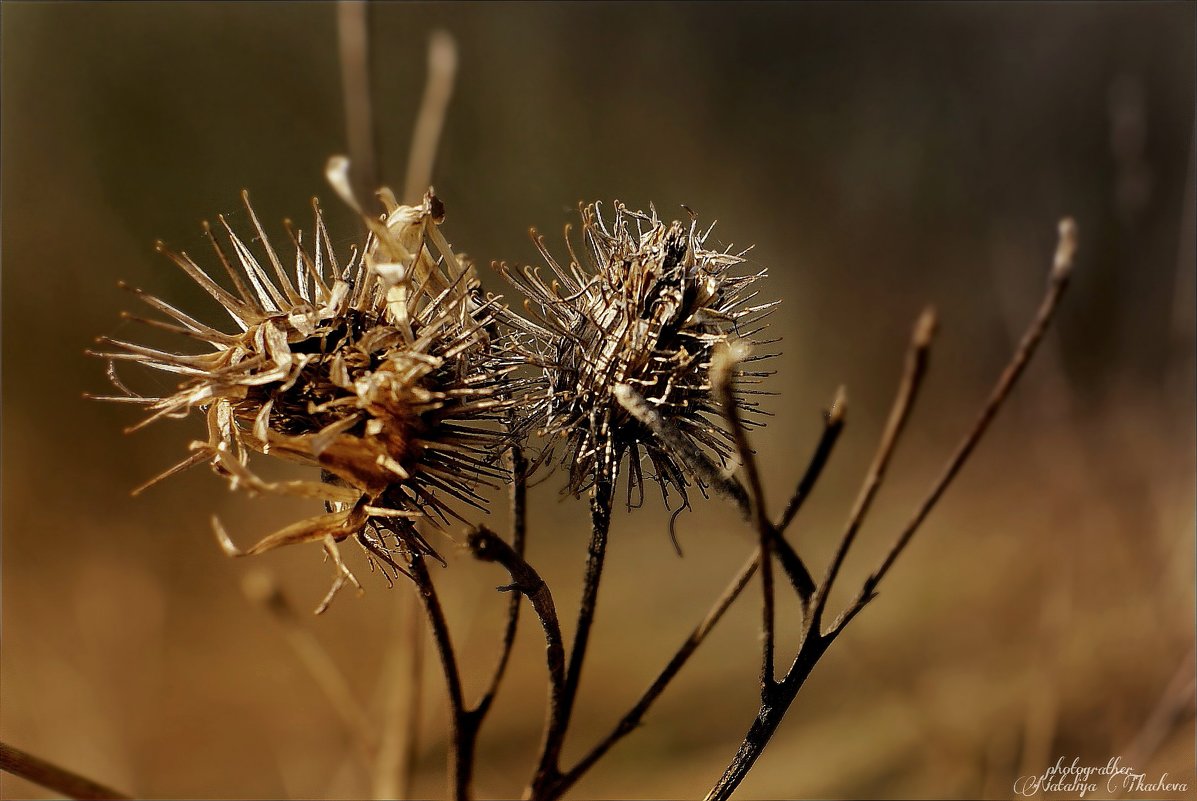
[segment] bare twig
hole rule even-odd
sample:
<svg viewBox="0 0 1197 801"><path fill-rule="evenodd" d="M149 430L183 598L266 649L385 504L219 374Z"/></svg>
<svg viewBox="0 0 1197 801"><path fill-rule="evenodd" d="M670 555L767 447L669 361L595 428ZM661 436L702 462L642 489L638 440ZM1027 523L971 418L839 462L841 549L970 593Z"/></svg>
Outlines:
<svg viewBox="0 0 1197 801"><path fill-rule="evenodd" d="M610 527L613 478L601 469L596 477L590 500L592 531L577 624L559 700L559 712L549 717L539 759L530 789L533 797L551 797L550 790L560 779L560 754L575 702L595 611Z"/></svg>
<svg viewBox="0 0 1197 801"><path fill-rule="evenodd" d="M422 101L416 120L407 168L403 202L418 203L430 185L437 150L454 84L457 64L457 50L453 37L445 31L432 32L429 42L427 67L428 71Z"/></svg>
<svg viewBox="0 0 1197 801"><path fill-rule="evenodd" d="M0 741L0 770L4 771L72 799L128 799L129 796Z"/></svg>
<svg viewBox="0 0 1197 801"><path fill-rule="evenodd" d="M804 473L775 527L779 534L784 534L813 489L843 429L846 406L846 390L840 386L830 409L825 412L825 425L820 439Z"/></svg>
<svg viewBox="0 0 1197 801"><path fill-rule="evenodd" d="M886 555L878 569L871 574L854 600L824 634L815 614L807 621L794 663L761 708L729 765L707 796L707 801L725 801L736 789L760 756L795 697L827 648L874 596L876 588L976 445L1025 367L1053 316L1068 282L1076 246L1076 227L1071 219L1064 219L1059 226L1059 239L1045 297L1009 363L1001 375L978 419L949 461L942 474ZM852 513L843 539L854 537L882 474L906 412L903 408L915 394L909 385L916 384L922 367L914 363L918 356L912 353L894 409L872 468ZM816 594L816 606L821 609L850 542L841 542L830 571ZM916 329L913 345L915 351L930 335L920 336L921 323Z"/></svg>
<svg viewBox="0 0 1197 801"><path fill-rule="evenodd" d="M818 632L828 596L848 552L883 482L886 470L902 434L926 370L927 356L936 323L934 310L929 307L922 312L916 323L906 358L905 369L881 440L828 570L814 598L810 625Z"/></svg>
<svg viewBox="0 0 1197 801"><path fill-rule="evenodd" d="M476 723L466 710L459 670L446 619L422 554L414 551L407 552L408 564L437 648L446 682L450 713L450 749L449 794L452 801L464 801L471 797Z"/></svg>
<svg viewBox="0 0 1197 801"><path fill-rule="evenodd" d="M620 720L614 729L597 744L572 768L563 775L549 798L558 797L572 786L617 743L637 728L649 708L665 690L745 588L760 564L759 547L732 580L704 618L681 645L663 669L629 711ZM832 405L824 414L824 429L795 495L781 518L773 525L779 531L791 523L820 476L843 428L846 403L842 387ZM628 396L633 403L640 397L631 391ZM784 563L786 550L778 549L778 555ZM779 537L775 543L785 544L785 540Z"/></svg>
<svg viewBox="0 0 1197 801"><path fill-rule="evenodd" d="M762 646L761 679L762 703L766 700L775 682L774 662L775 640L775 611L773 578L772 549L775 533L768 517L763 488L754 452L749 444L735 392L734 375L737 367L747 355L747 348L739 343L717 347L712 357L710 373L712 386L720 402L723 415L731 430L738 457L747 477L752 518L758 531L762 593Z"/></svg>
<svg viewBox="0 0 1197 801"><path fill-rule="evenodd" d="M507 571L512 580L512 584L502 587L504 591L513 591L528 598L542 624L546 641L547 663L551 686L550 715L561 715L561 692L565 683L565 666L563 641L554 602L549 588L537 572L513 548L494 532L484 527L478 527L469 534L468 545L473 555L481 561L498 563Z"/></svg>
<svg viewBox="0 0 1197 801"><path fill-rule="evenodd" d="M528 463L522 448L517 445L510 452L512 481L511 488L511 549L521 560L524 556L526 539L526 507ZM506 624L502 636L500 655L493 670L489 684L475 707L480 716L484 716L492 704L505 673L515 641L519 621L520 597L515 593L510 600Z"/></svg>
<svg viewBox="0 0 1197 801"><path fill-rule="evenodd" d="M417 555L413 555L412 575L418 588L440 657L448 688L451 717L450 770L450 790L452 799L468 799L471 795L472 775L479 731L496 695L510 657L518 624L518 596L513 598L503 636L501 653L487 688L475 706L467 708L448 626L426 567ZM514 587L523 591L532 582L528 577L536 574L522 559L526 535L525 519L527 462L518 446L512 453L512 546L487 529L485 536L474 533L469 542L475 556L488 561L500 561L510 571L515 564L525 565L526 571L513 580L527 579L525 584ZM556 632L556 649L560 670L553 674L554 698L558 698L563 682L563 652L555 610L552 610L552 626ZM539 614L543 612L533 589L526 593ZM547 602L552 607L551 595ZM553 708L561 709L557 702Z"/></svg>
<svg viewBox="0 0 1197 801"><path fill-rule="evenodd" d="M499 563L508 573L513 583L499 589L513 591L528 598L541 623L546 643L546 656L549 678L549 699L541 754L550 754L554 760L550 762L541 762L530 786L532 798L551 797L552 789L560 779L556 760L559 755L560 741L554 745L549 739L564 734L568 727L567 717L569 713L564 693L567 683L563 641L558 618L550 590L538 573L509 545L488 528L478 527L468 536L468 545L474 556L483 561Z"/></svg>
<svg viewBox="0 0 1197 801"><path fill-rule="evenodd" d="M704 618L689 635L661 672L628 712L620 720L614 729L580 759L576 765L563 775L556 788L557 794L563 793L579 779L618 742L637 728L650 707L665 690L748 584L758 567L760 555L758 551L747 561Z"/></svg>
<svg viewBox="0 0 1197 801"><path fill-rule="evenodd" d="M861 597L869 595L884 577L943 494L986 431L1033 355L1054 315L1071 276L1072 265L1077 245L1077 231L1075 223L1071 218L1064 218L1059 225L1059 239L1046 293L1032 322L1022 338L1010 362L1003 371L971 430L964 438L947 464L939 478L916 509L911 519L900 533L879 566L866 582Z"/></svg>
<svg viewBox="0 0 1197 801"><path fill-rule="evenodd" d="M616 397L623 407L656 436L669 445L681 458L705 483L736 504L745 518L752 520L752 511L748 492L735 476L727 474L685 436L672 423L665 419L639 394L629 385L618 385L615 391ZM816 589L806 565L780 533L789 525L800 504L821 472L828 454L839 432L839 425L824 429L824 437L798 489L804 497L790 500L792 508L787 508L788 517L784 517L772 528L773 547L791 583L804 603L808 602ZM837 396L837 401L828 413L828 420L840 419L843 413L835 411L843 406L842 399Z"/></svg>

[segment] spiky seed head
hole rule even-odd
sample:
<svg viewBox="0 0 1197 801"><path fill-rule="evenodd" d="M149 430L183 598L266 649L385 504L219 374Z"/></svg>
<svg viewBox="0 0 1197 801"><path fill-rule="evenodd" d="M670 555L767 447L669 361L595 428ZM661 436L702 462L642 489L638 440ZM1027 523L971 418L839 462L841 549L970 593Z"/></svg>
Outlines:
<svg viewBox="0 0 1197 801"><path fill-rule="evenodd" d="M392 552L436 554L411 523L418 518L446 521L460 505L482 506L476 483L501 476L495 462L509 440L501 423L509 413L513 383L506 378L519 360L493 337L493 304L480 300L473 268L454 255L438 229L444 208L430 193L418 207L391 203L362 248L339 261L315 201L315 233L311 248L287 225L295 256L285 265L244 197L260 250L256 253L221 219L227 246L204 227L228 286L217 281L187 254L159 248L217 301L233 320L232 332L209 325L138 289L133 292L172 321L132 318L204 343L208 351L193 355L156 350L131 342L103 337L107 349L93 354L109 360L109 375L122 394L107 399L144 404L152 412L130 431L162 418L202 411L207 421L207 440L193 443L191 455L149 483L206 461L235 488L323 499L328 514L300 521L241 551L215 522L218 538L230 555L256 554L286 544L318 540L334 551L336 542L352 537L393 574L400 569ZM114 365L122 360L180 376L176 391L151 399L129 391L117 376ZM325 481L265 482L250 469L250 454L261 454L321 469ZM339 582L349 575L335 552Z"/></svg>
<svg viewBox="0 0 1197 801"><path fill-rule="evenodd" d="M568 491L578 495L598 478L614 481L626 456L629 471L628 505L637 505L643 497L644 461L668 505L670 486L679 492L684 507L690 485L706 488L684 457L631 416L619 401L618 388L629 385L701 451L723 463L730 451L730 439L712 394L709 374L713 347L732 338L750 340L774 303L754 304L749 288L765 273L733 274L745 261L743 253L707 248L711 230L701 231L696 221L665 223L655 213L633 212L616 202L613 220L605 222L596 203L581 207L583 251L581 258L574 250L566 227L569 260L562 266L535 231L531 234L552 275L545 276L540 268L496 265L502 274L526 296L524 318L504 311L500 319L530 338L529 360L542 368L549 392L528 410L547 438L564 442L563 464L569 469ZM737 385L753 384L768 373L739 370ZM738 404L748 413L754 412L756 404L739 397Z"/></svg>

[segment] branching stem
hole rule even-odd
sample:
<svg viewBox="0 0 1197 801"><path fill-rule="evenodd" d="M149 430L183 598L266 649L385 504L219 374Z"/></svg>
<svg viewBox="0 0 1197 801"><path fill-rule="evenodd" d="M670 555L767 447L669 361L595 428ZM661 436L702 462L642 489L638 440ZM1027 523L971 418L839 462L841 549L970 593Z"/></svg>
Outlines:
<svg viewBox="0 0 1197 801"><path fill-rule="evenodd" d="M1059 225L1059 238L1048 285L1043 301L972 428L968 431L936 481L877 568L865 582L860 592L825 634L821 629L819 615L826 603L828 593L882 479L887 464L901 432L925 368L926 349L930 340L932 321L925 312L916 328L903 379L879 449L827 574L816 593L813 614L808 617L794 663L759 708L758 714L728 767L707 796L707 801L725 801L736 790L765 748L800 689L827 648L873 597L879 584L970 455L1028 363L1056 311L1068 283L1077 242L1075 222L1066 218Z"/></svg>

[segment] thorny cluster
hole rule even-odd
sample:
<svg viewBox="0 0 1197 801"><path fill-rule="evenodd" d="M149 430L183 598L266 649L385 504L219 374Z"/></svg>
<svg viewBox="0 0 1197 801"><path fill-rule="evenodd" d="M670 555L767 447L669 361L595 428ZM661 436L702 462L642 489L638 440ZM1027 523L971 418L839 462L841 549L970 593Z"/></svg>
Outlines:
<svg viewBox="0 0 1197 801"><path fill-rule="evenodd" d="M346 583L360 586L341 558L337 545L352 538L389 580L403 573L414 581L444 671L450 706L449 788L452 799L470 799L478 732L508 664L523 596L531 604L544 632L549 691L544 735L526 798L554 801L633 729L757 573L762 591L760 705L755 719L708 799L727 799L752 768L814 667L839 634L876 595L876 589L973 451L1036 349L1068 284L1076 241L1076 225L1064 219L1044 301L973 425L853 600L830 622L824 618L829 596L886 473L921 386L936 318L926 309L915 326L903 375L880 443L825 573L817 582L786 533L828 461L845 421L842 393L826 414L823 434L783 513L771 518L747 430L760 410L744 396L769 373L753 369L750 343L773 306L750 290L765 274L739 271L744 254L708 249L709 231L617 205L607 220L596 204L582 207L581 258L566 227L567 262L561 263L532 231L547 268L495 266L523 298L522 313L482 290L473 265L453 250L440 230L445 208L430 190L417 206L400 205L386 189L379 192L386 214L362 216L370 232L364 244L338 259L317 207L311 248L287 225L294 254L288 270L245 199L260 253L256 254L221 218L227 246L204 227L228 286L218 283L187 254L163 251L226 310L235 328L228 333L139 290L131 291L169 320L126 317L207 345L204 354L179 354L103 337L109 377L122 394L107 399L145 405L151 414L132 428L199 410L207 417L208 439L191 443L192 454L149 483L206 461L235 488L323 500L326 513L293 523L242 551L214 518L216 537L230 556L257 554L290 543L320 542L337 567L333 585L319 612ZM624 471L630 508L643 500L645 479L658 483L667 505L671 487L688 507L688 488L714 489L737 505L759 535L756 552L657 677L611 732L572 765L561 764L603 571L615 485ZM466 543L475 557L504 567L513 592L500 656L481 701L468 706L450 631L425 559L440 558L417 524L441 527L486 504L478 485L500 482L512 487L513 523L510 542L481 525L471 528ZM577 621L568 657L551 590L524 556L524 505L529 473L566 465L566 492L590 495L592 530ZM803 613L794 661L780 676L775 660L774 567L788 579ZM114 366L125 360L182 377L176 390L162 397L143 397L126 388ZM277 458L320 470L321 481L266 481L250 466L251 455ZM347 161L334 158L328 174L341 197L361 212L346 179Z"/></svg>
<svg viewBox="0 0 1197 801"><path fill-rule="evenodd" d="M526 297L523 317L505 308L500 317L532 344L527 360L541 368L548 393L531 412L549 438L564 439L569 491L580 494L598 477L613 481L626 453L629 457L628 506L637 506L643 499L643 464L647 461L666 501L672 485L686 504L691 477L704 489L703 478L691 476L683 459L628 413L617 399L616 388L630 385L681 430L688 439L725 461L732 443L711 392L709 369L715 346L732 336L748 338L760 332L759 324L776 303L749 305L758 293L744 294L765 272L734 276L729 270L743 263L743 255L705 249L710 230L700 234L696 222L664 224L655 213L632 212L618 203L609 228L596 204L581 208L585 260L575 253L566 227L569 262L563 268L533 229L533 238L552 274L547 284L539 269L499 265L500 272ZM742 371L742 384L754 383L769 373ZM756 404L740 398L740 407L754 412Z"/></svg>
<svg viewBox="0 0 1197 801"><path fill-rule="evenodd" d="M669 486L680 492L684 509L690 484L706 487L685 458L623 409L616 388L630 385L683 433L688 449L697 447L724 464L731 444L709 381L713 349L721 342L754 336L774 303L751 304L758 294L744 292L765 273L733 274L744 254L706 249L710 231L627 209L617 202L612 221L604 221L597 203L580 208L585 259L578 257L566 225L567 264L561 265L532 231L552 276L546 281L538 267L495 266L525 297L522 316L496 296L483 296L474 266L454 252L440 231L445 207L430 191L419 206L401 206L383 189L384 216L363 215L370 232L363 246L337 257L316 202L312 242L286 225L294 255L286 265L243 194L258 253L220 217L227 245L203 225L227 287L186 254L158 247L226 310L234 330L216 328L138 289L131 292L171 321L124 317L198 341L211 350L195 355L168 352L113 338L100 338L110 378L122 394L105 399L146 405L151 414L128 430L197 410L207 418L207 440L191 443L191 455L139 489L205 461L234 488L324 500L328 512L289 525L243 550L235 546L218 520L213 521L220 542L229 555L258 554L286 544L321 542L338 569L332 593L356 579L340 557L337 544L352 538L385 575L405 573L412 553L440 557L414 524L419 519L441 528L468 507L486 507L477 486L506 479L501 456L514 445L541 450L534 466L567 465L567 491L580 495L598 478L614 484L622 464L628 465L628 506L641 502L646 468L667 501ZM120 360L181 376L177 390L162 397L143 397L128 389L114 370ZM250 467L252 453L320 469L322 481L265 482ZM742 381L752 383L768 373L744 371ZM564 457L554 459L555 441L565 440ZM750 414L756 404L737 398Z"/></svg>

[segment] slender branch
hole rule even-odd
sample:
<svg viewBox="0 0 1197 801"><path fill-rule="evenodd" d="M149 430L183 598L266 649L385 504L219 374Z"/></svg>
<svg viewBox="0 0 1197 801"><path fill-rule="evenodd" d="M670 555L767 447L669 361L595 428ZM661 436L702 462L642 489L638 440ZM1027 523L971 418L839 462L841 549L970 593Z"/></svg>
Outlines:
<svg viewBox="0 0 1197 801"><path fill-rule="evenodd" d="M784 534L812 491L825 466L836 443L843 429L846 406L846 390L840 386L831 406L824 414L824 428L807 468L775 526L779 534Z"/></svg>
<svg viewBox="0 0 1197 801"><path fill-rule="evenodd" d="M490 707L509 660L518 621L518 597L513 600L504 634L502 652L489 685L478 704L471 709L466 706L457 662L446 620L429 573L421 555L413 552L408 556L413 577L436 643L447 685L451 717L450 778L450 796L458 801L472 797L472 777L479 729ZM490 537L502 544L502 549L492 547L488 553L510 554L511 559L523 563L522 555L525 539L526 476L527 463L518 447L513 453L513 548L491 532ZM559 629L557 633L558 652L562 653ZM558 676L553 684L559 688L564 681ZM529 595L539 614L537 599ZM488 558L476 549L474 554L480 558ZM556 615L553 611L553 625L556 626Z"/></svg>
<svg viewBox="0 0 1197 801"><path fill-rule="evenodd" d="M4 771L72 799L129 799L127 795L14 747L6 743L0 742L0 771Z"/></svg>
<svg viewBox="0 0 1197 801"><path fill-rule="evenodd" d="M563 640L552 594L547 585L535 569L510 545L492 531L484 527L478 527L469 534L467 542L471 553L481 561L498 563L509 573L513 583L499 589L516 592L528 598L541 622L546 642L546 656L551 688L551 715L561 715L561 693L565 683L565 665Z"/></svg>
<svg viewBox="0 0 1197 801"><path fill-rule="evenodd" d="M794 662L767 702L762 704L753 723L728 767L707 796L707 801L725 801L735 791L765 748L801 687L825 651L847 625L875 595L875 589L976 445L1024 369L1055 313L1070 276L1076 245L1076 225L1068 217L1059 224L1059 240L1045 297L1010 362L1002 373L977 421L964 439L906 528L902 531L877 570L870 576L853 602L825 634L816 621L806 626ZM877 458L851 518L845 540L854 533L852 522L859 524L888 458L886 442L896 440L901 428L900 411L913 397L922 368L908 358L906 374ZM816 603L824 604L836 571L831 570L819 588ZM920 336L921 323L912 342L912 356L931 335ZM842 542L832 566L837 570L848 547Z"/></svg>
<svg viewBox="0 0 1197 801"><path fill-rule="evenodd" d="M520 559L524 557L526 542L526 508L528 463L521 447L517 445L511 449L511 548ZM509 603L507 619L502 636L500 653L487 688L473 709L480 717L485 716L493 702L506 671L516 638L521 604L519 594L513 594Z"/></svg>
<svg viewBox="0 0 1197 801"><path fill-rule="evenodd" d="M559 712L549 718L539 760L530 789L533 798L545 797L560 778L560 754L575 702L596 607L597 595L601 579L610 526L613 477L601 469L596 477L591 496L592 531L577 624L559 700Z"/></svg>
<svg viewBox="0 0 1197 801"><path fill-rule="evenodd" d="M357 197L371 197L380 184L371 98L369 59L369 3L362 0L341 0L336 4L338 38L352 183Z"/></svg>
<svg viewBox="0 0 1197 801"><path fill-rule="evenodd" d="M575 766L565 773L555 788L558 794L565 792L617 743L636 729L651 706L664 691L745 588L759 566L760 554L759 548L735 576L704 618L682 644L661 672L611 732L592 748ZM778 531L791 523L820 476L844 426L846 405L842 388L831 406L824 414L824 429L795 495L783 515L773 526ZM778 555L784 565L786 551L779 548ZM633 403L639 396L632 392L626 394ZM779 537L775 543L785 544L785 540ZM814 592L813 582L809 589ZM627 409L628 404L621 399Z"/></svg>
<svg viewBox="0 0 1197 801"><path fill-rule="evenodd" d="M1059 223L1059 237L1047 290L1034 318L1022 337L1014 354L1002 373L972 428L961 442L937 481L917 508L911 519L899 535L879 566L866 582L864 595L869 594L884 577L953 480L986 431L1029 362L1056 312L1070 279L1073 261L1077 245L1077 231L1075 222L1069 217Z"/></svg>
<svg viewBox="0 0 1197 801"><path fill-rule="evenodd" d="M618 385L614 394L622 406L657 437L670 446L695 473L709 486L735 503L746 519L753 519L748 492L735 476L726 474L671 423L665 419L640 395L629 385ZM805 604L815 592L814 582L803 561L780 534L782 526L774 525L773 547L791 583ZM830 438L830 442L821 443L820 450L826 450L820 463L809 465L804 481L812 485L822 469L831 446L838 435L838 429ZM787 527L797 509L787 509L790 518L784 521ZM825 429L824 438L829 436Z"/></svg>
<svg viewBox="0 0 1197 801"><path fill-rule="evenodd" d="M541 623L546 643L546 660L549 676L549 697L542 754L552 754L554 761L540 764L529 789L533 798L550 797L560 775L556 765L561 741L554 746L550 738L564 734L568 727L568 709L565 702L566 674L563 640L551 591L537 572L509 545L493 532L484 527L478 527L468 535L468 545L473 555L480 560L499 563L510 575L512 584L499 589L513 591L528 598Z"/></svg>
<svg viewBox="0 0 1197 801"><path fill-rule="evenodd" d="M690 438L686 436L667 420L654 408L629 384L619 384L614 391L615 397L624 409L681 458L697 475L701 481L734 502L746 517L750 517L751 510L748 493L740 482L720 469Z"/></svg>
<svg viewBox="0 0 1197 801"><path fill-rule="evenodd" d="M450 712L450 749L449 794L452 801L464 801L472 796L472 778L476 725L465 707L459 670L445 616L422 554L410 549L407 555L409 567L413 579L436 645L446 683Z"/></svg>
<svg viewBox="0 0 1197 801"><path fill-rule="evenodd" d="M433 31L429 41L427 68L428 72L421 104L418 112L409 154L404 192L404 202L417 203L430 185L437 150L454 84L457 64L457 51L453 37L445 31Z"/></svg>
<svg viewBox="0 0 1197 801"><path fill-rule="evenodd" d="M716 349L711 361L710 379L733 437L738 457L747 477L751 512L759 537L760 571L762 591L762 640L761 681L762 703L766 700L775 680L774 664L775 646L775 604L773 578L772 549L775 533L767 513L763 487L755 455L750 445L740 412L734 384L735 370L747 355L747 347L740 343L729 346L723 342Z"/></svg>
<svg viewBox="0 0 1197 801"><path fill-rule="evenodd" d="M565 773L556 789L561 793L567 790L618 742L637 728L650 707L669 685L748 584L759 566L759 550L747 561L704 618L689 635L661 672L652 682L635 704L620 720L614 729L579 760L575 766Z"/></svg>
<svg viewBox="0 0 1197 801"><path fill-rule="evenodd" d="M916 323L906 358L905 369L882 438L853 508L831 563L812 603L812 613L809 624L814 630L819 631L821 618L828 596L850 548L883 482L887 468L902 434L925 373L929 348L934 332L936 319L934 310L929 307L922 312Z"/></svg>
<svg viewBox="0 0 1197 801"><path fill-rule="evenodd" d="M727 769L706 797L704 801L726 801L737 788L754 764L771 738L793 701L831 642L831 638L820 634L816 629L808 629L793 663L782 680L777 684L767 703L761 705L754 721Z"/></svg>

